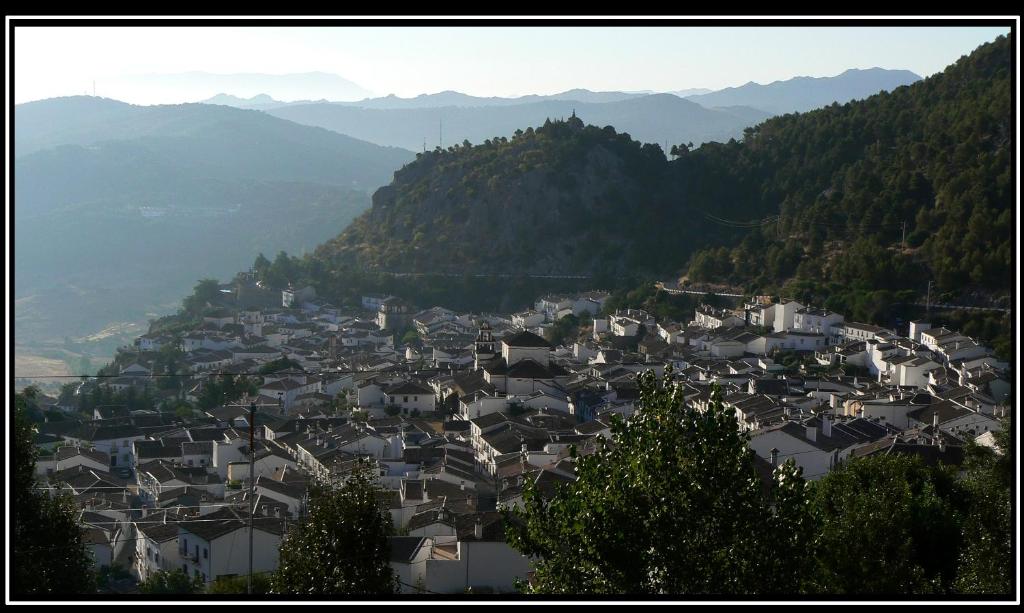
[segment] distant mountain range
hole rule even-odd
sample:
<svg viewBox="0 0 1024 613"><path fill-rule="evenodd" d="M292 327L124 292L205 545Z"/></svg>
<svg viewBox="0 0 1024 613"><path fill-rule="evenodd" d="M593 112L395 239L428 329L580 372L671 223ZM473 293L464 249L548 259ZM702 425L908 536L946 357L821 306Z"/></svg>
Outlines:
<svg viewBox="0 0 1024 613"><path fill-rule="evenodd" d="M411 98L403 98L393 95L350 102L322 100L303 100L288 102L276 100L265 94L260 94L247 99L222 93L201 102L209 104L219 104L244 108L257 108L266 109L300 104L327 103L370 109L403 109L457 107L509 106L554 100L571 100L596 103L613 102L641 97L652 93L596 92L583 89L575 89L551 95L528 95L514 98L492 97L478 97L450 90L431 94L424 94ZM711 90L698 90L703 92Z"/></svg>
<svg viewBox="0 0 1024 613"><path fill-rule="evenodd" d="M296 124L256 111L197 104L143 107L93 97L70 97L18 105L14 113L16 155L14 167L15 293L18 299L33 297L32 308L18 314L18 342L43 346L66 337L85 336L116 322L145 322L146 314L180 298L200 277L229 275L249 265L255 253L309 248L336 234L370 204L369 192L390 181L393 173L415 156L407 150L382 147L329 131ZM68 297L68 288L79 288L81 298Z"/></svg>
<svg viewBox="0 0 1024 613"><path fill-rule="evenodd" d="M832 77L799 77L767 84L748 83L744 85L715 91L705 88L693 88L662 92L648 90L636 92L607 91L597 92L584 89L573 89L550 95L528 95L517 97L478 97L451 90L405 98L393 95L349 101L327 96L298 96L288 103L264 93L247 98L232 94L221 93L202 101L211 104L220 104L245 108L269 109L285 106L319 103L332 103L354 107L383 110L458 107L512 106L549 101L571 101L595 103L617 102L663 93L689 99L708 108L739 106L750 107L773 115L811 110L836 102L841 104L918 81L922 78L909 70L865 69L851 69Z"/></svg>
<svg viewBox="0 0 1024 613"><path fill-rule="evenodd" d="M715 92L705 89L686 89L669 93L621 92L596 92L584 89L574 89L551 95L530 95L513 98L477 97L450 90L403 99L393 95L350 102L306 101L282 102L264 94L245 99L221 93L205 102L260 110L297 123L321 127L379 144L415 150L468 141L475 143L497 136L508 137L525 126L539 126L547 119L567 118L574 110L596 125L611 125L640 141L661 144L667 143L722 141L741 137L743 130L774 115L804 111L864 97L921 79L910 71L877 69L847 71L834 77L816 78L803 77L762 85L752 83Z"/></svg>
<svg viewBox="0 0 1024 613"><path fill-rule="evenodd" d="M797 77L764 85L751 82L739 87L728 88L700 95L691 95L688 99L708 107L738 105L754 107L772 114L782 114L794 112L805 112L837 102L842 105L852 100L865 98L883 91L891 91L900 86L911 84L922 79L917 74L904 70L885 70L878 67L865 70L851 69L833 77Z"/></svg>
<svg viewBox="0 0 1024 613"><path fill-rule="evenodd" d="M242 110L225 106L197 104L138 106L106 99L81 96L45 100L17 106L15 114L15 151L18 158L43 150L68 145L78 147L80 155L102 160L104 151L127 147L160 157L169 164L184 164L202 169L206 176L221 178L258 178L262 180L308 181L371 190L391 180L391 173L412 157L411 152L379 146L331 131L302 126L253 110ZM18 188L54 190L71 188L43 182ZM59 154L67 155L67 149L60 149Z"/></svg>
<svg viewBox="0 0 1024 613"><path fill-rule="evenodd" d="M140 96L149 101L184 100L201 100L225 91L242 98L265 94L279 100L319 99L338 100L360 100L374 95L370 91L355 83L336 74L317 72L282 74L242 73L220 74L198 71L166 74L146 74L101 80L99 84L100 89L115 97L136 100Z"/></svg>
<svg viewBox="0 0 1024 613"><path fill-rule="evenodd" d="M298 123L321 127L379 144L416 150L464 142L479 143L494 137L510 137L520 128L541 126L547 119L568 118L574 111L596 125L612 125L641 141L661 144L687 142L701 143L713 140L724 141L740 136L743 129L768 117L767 113L746 107L711 109L670 94L636 96L617 101L597 103L574 100L548 100L523 104L464 107L451 106L430 108L376 109L328 103L293 105L267 109L266 113Z"/></svg>

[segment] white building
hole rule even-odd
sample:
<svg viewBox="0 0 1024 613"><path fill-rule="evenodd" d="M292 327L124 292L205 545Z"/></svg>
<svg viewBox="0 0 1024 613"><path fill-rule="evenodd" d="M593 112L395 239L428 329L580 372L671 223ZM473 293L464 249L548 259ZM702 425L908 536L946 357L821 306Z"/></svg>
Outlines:
<svg viewBox="0 0 1024 613"><path fill-rule="evenodd" d="M246 517L231 507L225 507L220 510L203 516L201 520L184 521L179 524L178 551L182 570L191 577L198 577L209 584L220 577L246 575L249 569L249 535ZM262 516L254 519L253 540L253 573L271 572L277 569L279 551L283 535L283 522L280 518Z"/></svg>

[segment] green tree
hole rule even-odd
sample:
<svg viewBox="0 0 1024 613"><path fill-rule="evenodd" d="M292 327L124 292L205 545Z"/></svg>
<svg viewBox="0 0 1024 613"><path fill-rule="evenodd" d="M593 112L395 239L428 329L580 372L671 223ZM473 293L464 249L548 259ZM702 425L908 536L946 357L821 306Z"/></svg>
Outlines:
<svg viewBox="0 0 1024 613"><path fill-rule="evenodd" d="M964 547L960 558L955 588L959 593L982 594L1013 594L1013 539L1015 535L1012 508L1012 486L1014 482L1014 449L1011 424L1008 419L1003 421L1003 429L995 434L996 450L971 443L968 447L967 474L963 482L969 494L969 510L964 522Z"/></svg>
<svg viewBox="0 0 1024 613"><path fill-rule="evenodd" d="M183 302L183 308L186 313L194 317L200 315L207 305L215 303L220 300L220 295L219 282L215 279L201 279L194 288L193 294L185 298Z"/></svg>
<svg viewBox="0 0 1024 613"><path fill-rule="evenodd" d="M669 370L661 382L649 371L640 376L640 409L627 423L617 420L612 429L613 442L577 460L577 480L563 485L546 500L533 482L526 483L523 510L508 510L508 541L523 554L536 557L531 591L538 593L605 594L707 594L790 593L799 590L803 568L801 562L809 530L804 482L792 461L776 470L769 489L761 479L733 413L723 408L718 390L711 408L704 413L684 404L682 391Z"/></svg>
<svg viewBox="0 0 1024 613"><path fill-rule="evenodd" d="M139 584L139 591L144 594L198 594L204 591L205 584L198 575L190 577L182 569L176 569L172 571L158 571L149 576L146 580Z"/></svg>
<svg viewBox="0 0 1024 613"><path fill-rule="evenodd" d="M194 411L192 407L188 404L183 402L183 403L178 404L174 410L175 415L179 418L184 420L191 419L194 415Z"/></svg>
<svg viewBox="0 0 1024 613"><path fill-rule="evenodd" d="M575 336L578 332L580 324L579 318L570 314L559 319L551 326L544 331L545 339L554 345L560 345L566 342L575 340Z"/></svg>
<svg viewBox="0 0 1024 613"><path fill-rule="evenodd" d="M286 357L282 357L266 363L257 370L257 374L264 375L274 373L283 370L296 369L294 370L304 371L300 363Z"/></svg>
<svg viewBox="0 0 1024 613"><path fill-rule="evenodd" d="M253 269L257 276L257 280L263 281L267 272L271 266L271 262L266 258L262 252L258 254L258 255L253 264Z"/></svg>
<svg viewBox="0 0 1024 613"><path fill-rule="evenodd" d="M958 513L952 501L963 499L963 493L947 468L929 468L914 456L888 455L851 460L812 485L811 507L817 529L814 546L815 568L812 574L813 590L830 594L889 594L944 593L950 589L955 573L960 543Z"/></svg>
<svg viewBox="0 0 1024 613"><path fill-rule="evenodd" d="M206 593L211 594L248 594L248 577L245 575L238 575L238 576L218 578L207 587ZM252 584L252 594L266 594L270 592L270 579L269 575L262 573L254 573Z"/></svg>
<svg viewBox="0 0 1024 613"><path fill-rule="evenodd" d="M95 593L97 585L94 561L83 540L83 531L77 520L77 507L69 496L51 497L48 493L36 491L35 470L37 451L33 444L34 429L26 414L27 406L37 393L35 389L30 387L15 395L13 446L11 457L13 464L13 481L10 492L13 502L13 524L9 530L12 542L11 565L11 588L14 595L50 596Z"/></svg>
<svg viewBox="0 0 1024 613"><path fill-rule="evenodd" d="M379 488L375 485L374 476L367 465L358 468L338 489L316 488L311 492L310 509L307 519L290 531L281 547L278 570L271 577L272 594L391 594L397 591L398 583L389 563L389 537L392 532L392 522L389 514L382 509Z"/></svg>
<svg viewBox="0 0 1024 613"><path fill-rule="evenodd" d="M419 333L414 329L408 329L401 338L401 344L406 345L413 343L419 339Z"/></svg>

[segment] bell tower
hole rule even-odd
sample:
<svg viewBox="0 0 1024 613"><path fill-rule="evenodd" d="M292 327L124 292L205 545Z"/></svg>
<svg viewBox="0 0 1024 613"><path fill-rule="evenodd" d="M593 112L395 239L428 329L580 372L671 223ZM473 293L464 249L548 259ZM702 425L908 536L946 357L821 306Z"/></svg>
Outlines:
<svg viewBox="0 0 1024 613"><path fill-rule="evenodd" d="M484 321L481 325L474 346L475 369L479 369L481 361L486 361L495 357L495 345L492 332L492 328L488 322Z"/></svg>

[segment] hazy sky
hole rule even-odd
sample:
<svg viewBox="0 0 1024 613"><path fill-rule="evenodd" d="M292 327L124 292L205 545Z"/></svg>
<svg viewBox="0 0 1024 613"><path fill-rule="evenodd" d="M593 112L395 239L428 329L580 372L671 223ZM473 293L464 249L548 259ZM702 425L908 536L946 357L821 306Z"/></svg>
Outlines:
<svg viewBox="0 0 1024 613"><path fill-rule="evenodd" d="M83 27L20 27L15 30L15 102L21 102L62 95L90 93L95 79L98 94L141 104L186 101L187 95L157 94L124 78L133 75L202 71L216 73L254 72L276 74L321 71L339 75L379 95L394 94L405 97L451 89L480 96L513 96L531 93L548 94L578 87L594 90L667 91L698 87L716 89L753 81L763 83L799 76L831 76L850 68L908 69L926 77L1010 28L974 27L781 28L777 27L481 27L251 28L200 27L178 28L156 27L89 28Z"/></svg>

